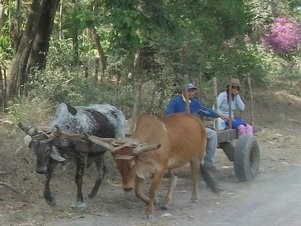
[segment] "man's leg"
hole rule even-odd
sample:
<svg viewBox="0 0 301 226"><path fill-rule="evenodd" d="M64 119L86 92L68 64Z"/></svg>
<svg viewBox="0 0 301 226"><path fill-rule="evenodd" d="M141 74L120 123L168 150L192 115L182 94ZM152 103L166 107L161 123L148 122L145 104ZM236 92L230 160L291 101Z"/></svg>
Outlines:
<svg viewBox="0 0 301 226"><path fill-rule="evenodd" d="M215 162L215 158L217 145L217 135L215 131L211 129L205 127L207 135L207 140L206 153L204 161L204 167L209 167L214 166Z"/></svg>

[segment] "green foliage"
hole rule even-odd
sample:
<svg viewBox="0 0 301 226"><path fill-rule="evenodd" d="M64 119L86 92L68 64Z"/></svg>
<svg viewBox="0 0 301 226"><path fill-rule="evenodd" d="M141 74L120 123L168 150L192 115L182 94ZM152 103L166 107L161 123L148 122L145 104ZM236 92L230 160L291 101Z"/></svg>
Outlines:
<svg viewBox="0 0 301 226"><path fill-rule="evenodd" d="M35 98L43 99L50 103L57 103L66 102L75 105L87 105L97 103L109 103L113 105L118 106L124 110L129 111L133 105L133 100L131 86L117 86L113 84L109 84L95 81L93 77L85 78L75 68L74 71L61 71L56 69L53 71L46 71L42 73L40 72L38 77L30 84L32 92L29 95Z"/></svg>
<svg viewBox="0 0 301 226"><path fill-rule="evenodd" d="M0 37L0 66L6 68L8 63L12 58L13 52L13 50L11 46L9 33L8 22L5 22L3 25L2 30L2 34Z"/></svg>
<svg viewBox="0 0 301 226"><path fill-rule="evenodd" d="M34 125L47 125L50 120L51 120L50 116L54 111L53 104L47 101L48 100L43 98L37 97L39 98L35 98L19 97L21 98L16 98L14 101L14 105L10 106L7 110L6 118L11 121L16 125L21 121L25 123L34 123Z"/></svg>
<svg viewBox="0 0 301 226"><path fill-rule="evenodd" d="M247 32L253 36L253 37L257 37L257 38L261 36L265 29L266 24L273 18L272 12L272 8L269 1L264 0L253 0L249 1L245 1L245 7L249 14L249 24L251 27L251 31Z"/></svg>
<svg viewBox="0 0 301 226"><path fill-rule="evenodd" d="M128 49L134 48L135 49L141 42L141 40L139 34L138 25L140 21L146 19L142 14L133 9L118 9L118 8L113 11L111 16L110 17L113 23L113 27L111 35L112 42L116 47Z"/></svg>
<svg viewBox="0 0 301 226"><path fill-rule="evenodd" d="M86 28L90 28L95 26L96 21L94 20L97 20L97 16L88 9L86 8L80 8L82 9L76 11L73 9L67 8L66 15L64 22L64 29L67 31L76 31L80 33Z"/></svg>
<svg viewBox="0 0 301 226"><path fill-rule="evenodd" d="M4 36L0 36L0 66L6 68L7 66L8 61L11 60L13 51L10 45L9 38L8 36L2 35Z"/></svg>
<svg viewBox="0 0 301 226"><path fill-rule="evenodd" d="M67 39L63 41L56 40L52 39L50 43L51 43L48 55L47 56L47 70L52 70L58 68L63 71L68 71L75 65L74 58L74 54L72 44L72 39ZM97 51L95 48L94 43L88 42L83 36L79 39L80 43L79 49L80 55L80 62L77 62L77 67L84 67L95 68L95 60L97 55Z"/></svg>
<svg viewBox="0 0 301 226"><path fill-rule="evenodd" d="M166 12L163 5L150 1L136 1L104 1L105 14L106 18L105 23L111 25L111 43L113 48L121 48L129 51L130 52L134 51L146 43L150 43L158 38L162 38L169 34L173 34L176 25L170 18Z"/></svg>
<svg viewBox="0 0 301 226"><path fill-rule="evenodd" d="M258 56L256 51L251 44L247 45L241 39L239 38L231 40L232 43L225 45L225 49L218 59L211 63L216 65L213 67L213 71L216 77L226 79L231 75L234 77L245 78L249 75L255 80L261 81L264 76L264 72L261 66L261 60Z"/></svg>
<svg viewBox="0 0 301 226"><path fill-rule="evenodd" d="M57 67L62 69L63 70L69 70L69 69L73 63L72 41L71 39L67 39L63 41L59 41L55 40L52 39L50 43L49 54L48 52L47 61L47 67L50 69Z"/></svg>
<svg viewBox="0 0 301 226"><path fill-rule="evenodd" d="M122 1L118 0L107 0L99 1L85 0L77 3L64 1L62 18L56 18L49 52L47 56L47 67L45 71L33 72L30 76L30 83L26 85L29 100L38 100L42 103L54 106L58 103L65 102L75 105L83 105L106 102L118 106L129 115L133 106L132 84L138 79L144 82L143 95L146 110L158 114L163 110L169 98L179 93L179 89L187 80L197 82L201 73L203 79L202 84L202 99L210 106L212 98L212 77L217 77L220 82L226 81L229 75L244 79L248 75L259 84L263 81L275 78L287 78L296 79L301 72L288 70L284 67L293 61L296 65L298 60L290 59L281 60L269 52L265 52L259 39L266 26L276 14L294 14L294 18L298 19L298 14L289 8L287 2L278 0L273 1L257 0L246 1L238 0L201 0L197 1L185 0L176 1L172 0L155 1L139 0ZM94 81L97 53L95 41L87 28L96 28L100 42L105 54L106 66L105 74L102 81ZM11 59L13 53L10 45L9 30L5 23L6 34L0 37L0 58L3 65L2 59ZM142 53L143 59L142 66L133 72L134 57L137 52ZM79 61L75 61L73 39L77 34ZM59 22L63 22L63 40L58 40ZM118 85L111 82L111 78L121 76L122 84ZM299 2L290 0L289 5L296 10ZM84 79L83 70L87 70L89 77ZM243 40L247 33L250 38L249 43ZM12 114L17 115L18 110L9 109ZM22 7L22 19L26 8ZM23 100L20 103L30 104ZM12 3L11 11L15 8ZM17 100L16 108L20 104Z"/></svg>

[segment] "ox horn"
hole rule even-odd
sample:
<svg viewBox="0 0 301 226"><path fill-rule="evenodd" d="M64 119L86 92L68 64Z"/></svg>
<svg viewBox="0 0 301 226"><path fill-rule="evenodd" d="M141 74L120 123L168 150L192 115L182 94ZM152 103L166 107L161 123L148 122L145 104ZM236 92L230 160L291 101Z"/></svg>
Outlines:
<svg viewBox="0 0 301 226"><path fill-rule="evenodd" d="M134 148L132 152L136 155L142 152L144 152L154 150L159 148L162 146L159 144L140 144L138 147Z"/></svg>
<svg viewBox="0 0 301 226"><path fill-rule="evenodd" d="M87 138L92 142L101 146L107 149L111 152L114 152L116 146L122 146L122 145L131 147L135 147L132 152L136 155L142 152L144 152L154 150L159 148L162 146L159 144L138 144L140 143L136 140L128 138L121 139L107 138L102 138L95 136L92 135Z"/></svg>
<svg viewBox="0 0 301 226"><path fill-rule="evenodd" d="M115 139L113 138L100 138L96 136L92 135L90 135L89 137L88 135L88 140L89 140L94 143L99 145L107 149L111 152L113 152L114 148L111 144L107 143L108 142L112 143L111 142L115 141Z"/></svg>
<svg viewBox="0 0 301 226"><path fill-rule="evenodd" d="M18 125L25 133L31 136L34 136L38 134L38 129L34 128L30 126L26 126L21 122L19 122Z"/></svg>
<svg viewBox="0 0 301 226"><path fill-rule="evenodd" d="M82 134L74 134L65 132L60 129L58 125L55 125L51 132L52 132L51 135L54 138L59 138L67 140L73 140L82 139L86 138L86 135Z"/></svg>

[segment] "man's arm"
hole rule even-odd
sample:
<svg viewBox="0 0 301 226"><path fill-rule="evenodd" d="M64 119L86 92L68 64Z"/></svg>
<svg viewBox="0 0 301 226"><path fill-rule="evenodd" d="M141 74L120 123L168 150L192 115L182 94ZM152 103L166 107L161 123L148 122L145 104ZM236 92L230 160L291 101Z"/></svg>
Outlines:
<svg viewBox="0 0 301 226"><path fill-rule="evenodd" d="M176 110L177 102L175 98L173 99L171 99L164 114L165 116L169 115L173 113L174 113L178 112Z"/></svg>
<svg viewBox="0 0 301 226"><path fill-rule="evenodd" d="M211 109L203 105L200 105L200 109L197 111L197 115L198 114L203 117L206 116L206 117L217 118L219 117L219 114Z"/></svg>
<svg viewBox="0 0 301 226"><path fill-rule="evenodd" d="M227 99L227 94L226 92L222 92L218 95L217 100L217 112L220 113L221 113L221 110L220 110L222 106L225 99L226 97Z"/></svg>
<svg viewBox="0 0 301 226"><path fill-rule="evenodd" d="M238 107L240 111L244 111L245 109L245 105L242 100L240 96L241 95L237 95L236 97L235 95L236 101L237 107Z"/></svg>
<svg viewBox="0 0 301 226"><path fill-rule="evenodd" d="M218 113L207 107L201 104L200 103L200 108L197 112L197 114L201 116L202 117L204 116L214 118L219 118L219 117L226 121L230 120L228 119L230 118L226 116Z"/></svg>

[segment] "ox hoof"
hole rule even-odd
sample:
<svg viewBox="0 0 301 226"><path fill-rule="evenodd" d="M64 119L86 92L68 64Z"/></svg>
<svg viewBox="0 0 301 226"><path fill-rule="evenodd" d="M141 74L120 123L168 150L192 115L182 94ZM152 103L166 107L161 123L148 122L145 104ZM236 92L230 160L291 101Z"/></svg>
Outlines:
<svg viewBox="0 0 301 226"><path fill-rule="evenodd" d="M152 205L150 206L148 206L145 211L145 215L147 219L154 219L154 206Z"/></svg>
<svg viewBox="0 0 301 226"><path fill-rule="evenodd" d="M168 210L169 209L169 205L165 203L161 203L159 206L161 210Z"/></svg>
<svg viewBox="0 0 301 226"><path fill-rule="evenodd" d="M137 198L132 190L130 191L124 191L123 194L123 199L125 200L134 202L137 201Z"/></svg>
<svg viewBox="0 0 301 226"><path fill-rule="evenodd" d="M199 199L192 199L190 200L194 203L198 203L199 201Z"/></svg>
<svg viewBox="0 0 301 226"><path fill-rule="evenodd" d="M93 193L89 194L88 197L90 199L92 199L97 195Z"/></svg>
<svg viewBox="0 0 301 226"><path fill-rule="evenodd" d="M154 215L152 214L146 214L145 217L145 219L152 220L154 219Z"/></svg>
<svg viewBox="0 0 301 226"><path fill-rule="evenodd" d="M76 204L72 205L71 204L71 208L81 210L85 210L87 208L87 204L83 202L76 202Z"/></svg>
<svg viewBox="0 0 301 226"><path fill-rule="evenodd" d="M46 200L46 203L51 206L55 206L56 204L55 199L51 197L50 199Z"/></svg>

